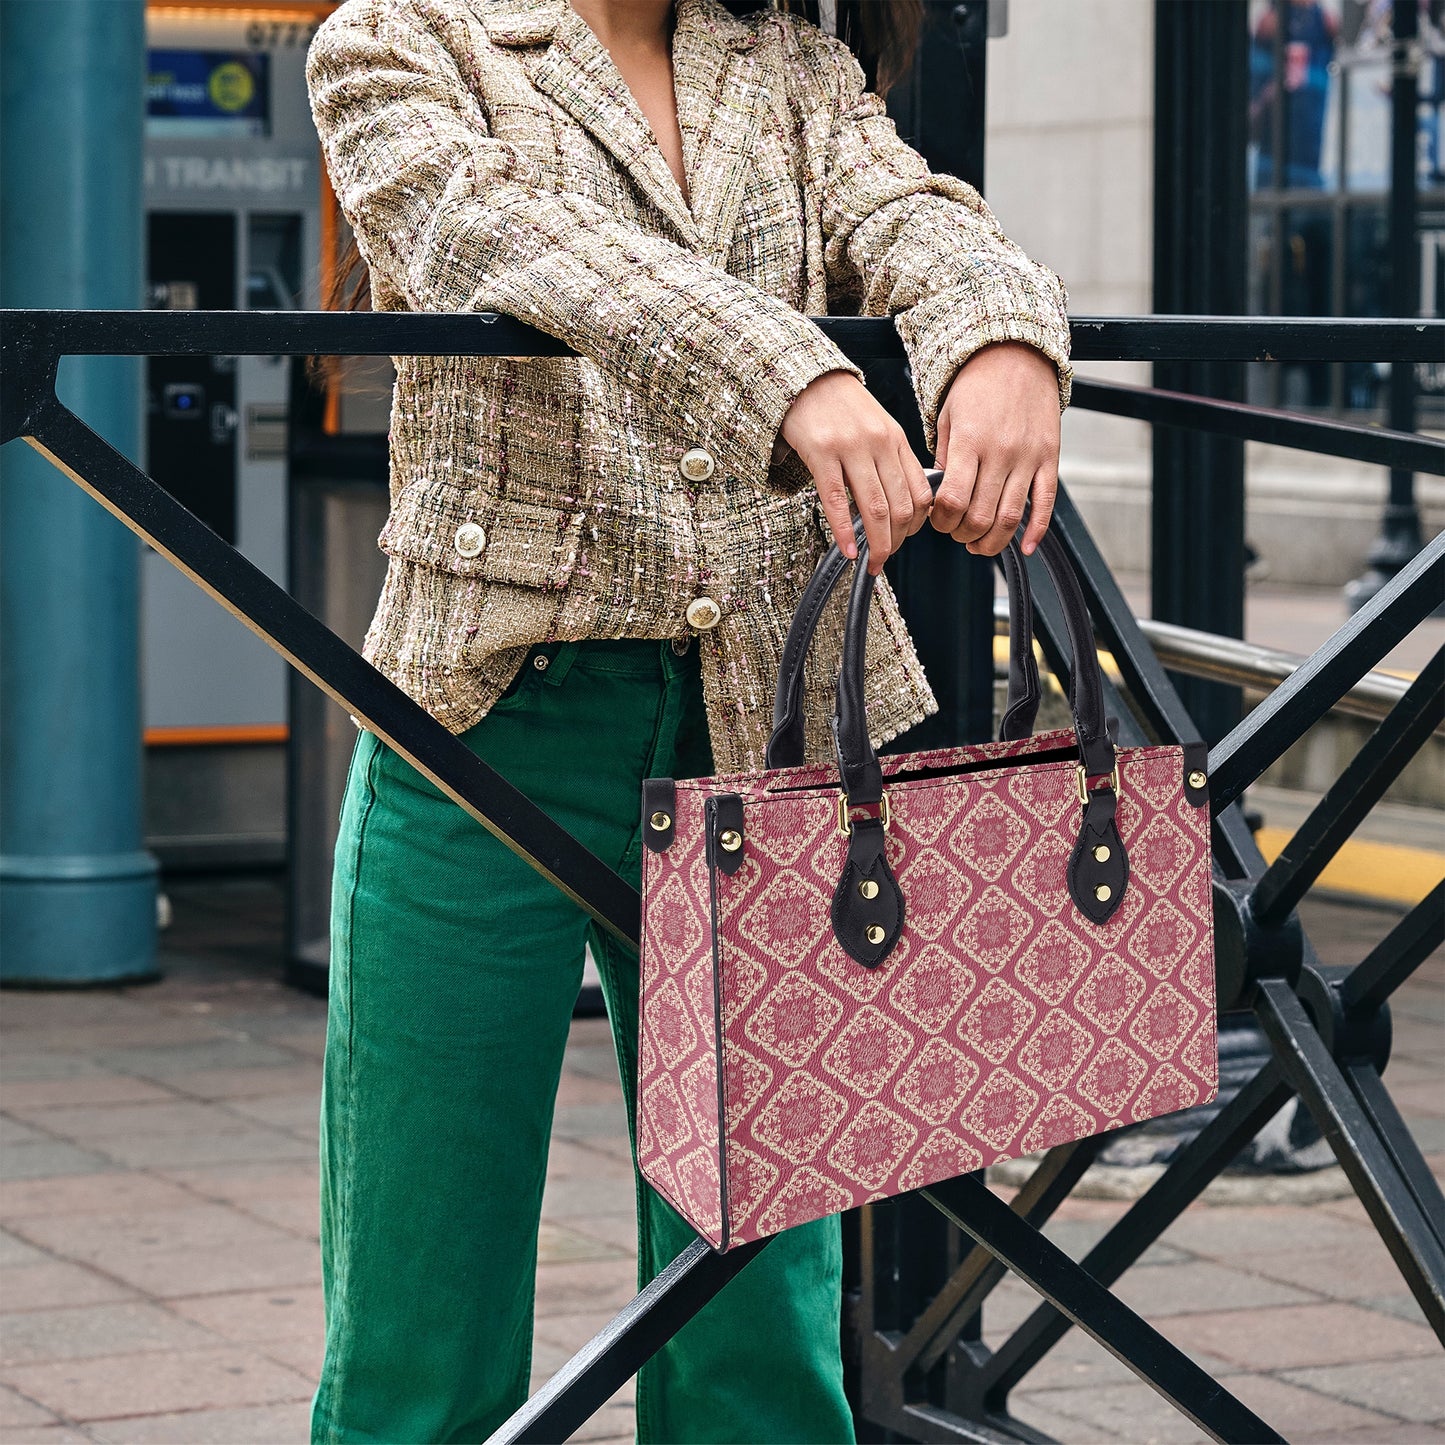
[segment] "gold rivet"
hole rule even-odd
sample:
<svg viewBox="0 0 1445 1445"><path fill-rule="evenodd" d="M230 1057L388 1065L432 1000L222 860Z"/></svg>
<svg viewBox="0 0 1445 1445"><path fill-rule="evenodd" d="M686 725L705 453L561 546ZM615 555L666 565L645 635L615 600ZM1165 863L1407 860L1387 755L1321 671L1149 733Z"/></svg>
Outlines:
<svg viewBox="0 0 1445 1445"><path fill-rule="evenodd" d="M657 811L650 815L649 823L653 829L660 832L668 830L672 825L672 817L664 811Z"/></svg>
<svg viewBox="0 0 1445 1445"><path fill-rule="evenodd" d="M869 943L876 945L882 942L885 937L885 930L881 925L875 924L869 926L866 931L866 936Z"/></svg>
<svg viewBox="0 0 1445 1445"><path fill-rule="evenodd" d="M864 880L858 885L858 890L862 898L869 900L873 899L878 896L879 890L879 886L875 881L869 880Z"/></svg>
<svg viewBox="0 0 1445 1445"><path fill-rule="evenodd" d="M722 832L719 839L721 845L724 850L730 852L735 852L742 847L743 840L742 836L738 831L729 829Z"/></svg>
<svg viewBox="0 0 1445 1445"><path fill-rule="evenodd" d="M1111 850L1107 845L1101 844L1095 846L1093 850L1093 856L1095 860L1101 863L1108 861L1111 855Z"/></svg>
<svg viewBox="0 0 1445 1445"><path fill-rule="evenodd" d="M1094 891L1094 895L1099 902L1107 902L1112 896L1112 890L1110 886L1106 884L1099 884Z"/></svg>
<svg viewBox="0 0 1445 1445"><path fill-rule="evenodd" d="M1197 791L1205 787L1207 780L1206 774L1200 770L1192 770L1189 774L1187 779L1189 787Z"/></svg>

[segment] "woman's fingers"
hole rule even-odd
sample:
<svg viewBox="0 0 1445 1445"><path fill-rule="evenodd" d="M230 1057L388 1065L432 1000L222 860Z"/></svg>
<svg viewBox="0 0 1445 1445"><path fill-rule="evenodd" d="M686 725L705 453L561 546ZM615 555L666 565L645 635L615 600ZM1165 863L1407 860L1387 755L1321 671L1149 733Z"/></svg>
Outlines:
<svg viewBox="0 0 1445 1445"><path fill-rule="evenodd" d="M1012 469L999 488L991 520L983 533L967 541L968 550L975 555L994 556L1003 551L1016 532L1022 517L1034 471L1032 465Z"/></svg>
<svg viewBox="0 0 1445 1445"><path fill-rule="evenodd" d="M1058 490L1058 461L1055 455L1040 465L1034 476L1031 495L1032 499L1029 519L1022 542L1022 549L1025 555L1031 555L1045 534L1052 517Z"/></svg>
<svg viewBox="0 0 1445 1445"><path fill-rule="evenodd" d="M845 557L856 558L857 550L851 509L841 464L817 462L810 465L820 503L836 544Z"/></svg>
<svg viewBox="0 0 1445 1445"><path fill-rule="evenodd" d="M944 477L935 495L930 520L935 529L951 535L955 534L972 502L979 469L979 458L975 450L961 434L951 436L948 449L944 455Z"/></svg>
<svg viewBox="0 0 1445 1445"><path fill-rule="evenodd" d="M908 488L912 506L912 520L906 533L910 536L921 530L929 519L933 501L933 493L923 468L905 438L900 443L898 451L899 462Z"/></svg>
<svg viewBox="0 0 1445 1445"><path fill-rule="evenodd" d="M877 465L871 454L863 453L846 458L844 464L847 483L857 510L863 521L869 554L868 570L876 577L893 548L893 511L888 491L879 476Z"/></svg>

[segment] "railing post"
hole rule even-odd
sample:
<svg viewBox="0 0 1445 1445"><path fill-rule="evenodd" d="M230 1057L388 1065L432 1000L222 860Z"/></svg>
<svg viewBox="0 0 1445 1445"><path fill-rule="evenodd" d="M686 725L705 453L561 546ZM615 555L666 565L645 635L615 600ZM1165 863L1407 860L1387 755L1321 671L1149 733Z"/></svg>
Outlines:
<svg viewBox="0 0 1445 1445"><path fill-rule="evenodd" d="M1161 314L1241 315L1246 312L1247 205L1246 162L1248 13L1245 0L1155 0L1156 33L1153 286L1154 311ZM1152 541L1152 617L1232 638L1244 636L1244 445L1236 439L1156 425L1153 436ZM1235 401L1243 400L1244 368L1239 362L1202 360L1154 364L1154 386ZM1239 689L1183 677L1176 684L1182 701L1207 741L1217 741L1240 719Z"/></svg>
<svg viewBox="0 0 1445 1445"><path fill-rule="evenodd" d="M1390 308L1395 316L1418 315L1420 303L1419 270L1417 142L1418 130L1418 7L1413 0L1394 0L1392 15L1393 70L1391 88L1392 119L1389 211ZM1391 468L1380 530L1368 556L1368 571L1345 587L1346 602L1353 612L1365 604L1418 553L1423 539L1413 471ZM1388 398L1390 428L1413 432L1416 422L1416 380L1414 363L1398 361L1391 364Z"/></svg>
<svg viewBox="0 0 1445 1445"><path fill-rule="evenodd" d="M79 985L141 978L155 972L156 861L143 849L138 678L138 545L129 532L38 454L11 445L0 460L0 962L0 981L9 984ZM145 42L143 0L5 0L0 7L0 159L7 194L0 216L0 304L12 307L135 307L142 299L141 165ZM139 363L133 358L87 357L66 361L59 376L61 397L123 451L135 456L140 433Z"/></svg>

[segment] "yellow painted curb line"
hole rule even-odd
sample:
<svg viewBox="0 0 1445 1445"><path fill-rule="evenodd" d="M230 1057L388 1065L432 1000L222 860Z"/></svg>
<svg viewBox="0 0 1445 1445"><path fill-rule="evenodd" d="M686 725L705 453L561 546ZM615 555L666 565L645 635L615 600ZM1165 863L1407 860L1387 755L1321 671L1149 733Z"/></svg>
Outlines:
<svg viewBox="0 0 1445 1445"><path fill-rule="evenodd" d="M1318 886L1334 892L1412 906L1423 900L1445 875L1445 854L1423 849L1359 839L1347 842L1319 877ZM1265 826L1259 829L1254 838L1266 860L1273 863L1293 835L1288 829Z"/></svg>

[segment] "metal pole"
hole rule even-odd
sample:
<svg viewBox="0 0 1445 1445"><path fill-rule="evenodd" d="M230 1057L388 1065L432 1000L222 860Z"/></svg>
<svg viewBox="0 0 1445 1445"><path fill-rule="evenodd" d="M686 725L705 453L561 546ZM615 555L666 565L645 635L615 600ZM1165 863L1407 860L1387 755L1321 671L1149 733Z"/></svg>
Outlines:
<svg viewBox="0 0 1445 1445"><path fill-rule="evenodd" d="M1240 314L1246 310L1247 202L1246 169L1248 7L1244 0L1156 0L1153 298L1155 313ZM1224 636L1242 638L1244 617L1244 448L1242 440L1156 425L1152 434L1152 611L1155 618ZM1237 362L1194 360L1155 364L1154 386L1233 401L1243 400L1245 368ZM1178 679L1178 692L1205 740L1217 741L1240 719L1240 690L1197 679Z"/></svg>
<svg viewBox="0 0 1445 1445"><path fill-rule="evenodd" d="M1389 209L1390 310L1399 317L1415 316L1419 312L1418 181L1417 163L1418 107L1417 63L1418 0L1394 0L1392 15L1393 39L1391 178ZM1370 551L1366 574L1345 586L1346 601L1352 612L1365 604L1416 555L1423 542L1413 472L1392 467L1380 532ZM1389 387L1389 426L1400 431L1414 431L1416 422L1416 379L1414 365L1398 360L1391 365Z"/></svg>
<svg viewBox="0 0 1445 1445"><path fill-rule="evenodd" d="M156 862L143 848L138 668L138 545L126 529L27 447L13 444L0 453L0 961L0 983L77 986L139 979L155 974ZM145 44L143 0L4 0L0 5L0 160L7 195L0 213L0 305L133 308L142 304L141 180ZM137 361L89 356L66 361L60 373L60 396L120 449L135 457L142 423Z"/></svg>

